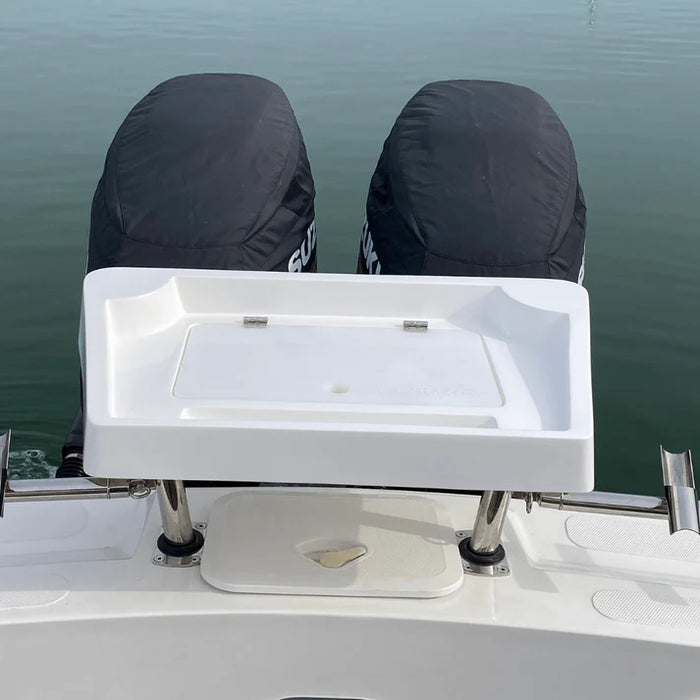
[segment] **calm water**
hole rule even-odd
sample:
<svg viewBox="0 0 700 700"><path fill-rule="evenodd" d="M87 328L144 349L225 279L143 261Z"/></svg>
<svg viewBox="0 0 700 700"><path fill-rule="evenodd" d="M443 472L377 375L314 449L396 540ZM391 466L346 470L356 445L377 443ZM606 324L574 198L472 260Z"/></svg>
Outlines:
<svg viewBox="0 0 700 700"><path fill-rule="evenodd" d="M700 10L696 0L596 0L507 0L486 8L484 2L392 0L258 0L254 2L155 0L101 2L97 0L3 2L0 11L0 336L0 425L14 428L13 473L36 477L51 472L77 403L76 330L91 198L110 139L129 108L155 84L175 74L208 71L257 73L280 83L289 96L304 132L317 185L320 270L353 272L368 182L383 141L403 103L426 81L453 77L490 78L522 83L542 93L559 113L574 139L589 212L586 285L591 293L598 488L653 493L661 489L658 442L675 449L693 447L700 458L700 218L698 179L700 168L700 90Z"/></svg>

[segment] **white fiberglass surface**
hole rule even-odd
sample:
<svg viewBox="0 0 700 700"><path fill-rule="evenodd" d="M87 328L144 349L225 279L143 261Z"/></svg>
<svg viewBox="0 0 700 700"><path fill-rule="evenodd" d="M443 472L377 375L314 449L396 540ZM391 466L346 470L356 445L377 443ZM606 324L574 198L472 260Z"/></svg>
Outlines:
<svg viewBox="0 0 700 700"><path fill-rule="evenodd" d="M494 283L460 284L440 280L427 290L424 281L384 280L377 287L339 276L316 276L312 279L290 279L284 276L188 274L167 277L160 271L113 270L115 289L107 295L106 351L108 358L109 410L112 416L169 420L237 417L236 407L270 414L286 405L332 408L336 419L344 420L338 409L380 408L384 413L392 406L424 415L426 424L439 425L431 416L443 411L448 428L455 413L466 418L458 424L532 430L566 430L570 429L570 387L574 370L570 363L570 329L567 313L549 310L551 289L513 284L515 299ZM427 332L404 331L403 320L426 320ZM265 328L244 326L245 315L270 318ZM138 284L145 284L149 292L139 295Z"/></svg>
<svg viewBox="0 0 700 700"><path fill-rule="evenodd" d="M351 472L355 483L427 487L557 491L590 489L592 482L592 420L587 295L578 285L550 280L512 280L452 278L361 278L357 276L116 268L92 272L85 281L86 461L96 475L155 478L191 478L192 463L199 465L199 478L345 484ZM140 454L141 473L133 473L134 454ZM251 326L246 317L265 317L266 323Z"/></svg>
<svg viewBox="0 0 700 700"><path fill-rule="evenodd" d="M513 501L503 537L512 575L494 580L465 575L462 587L450 595L431 600L233 594L215 590L202 581L199 568L169 569L152 565L155 542L161 531L157 510L151 510L134 555L126 561L77 562L3 569L0 581L0 653L5 669L0 697L21 700L44 698L94 699L98 687L100 700L207 697L213 700L327 700L453 700L457 698L524 698L581 700L608 698L687 700L697 697L697 665L700 631L687 625L684 613L698 605L698 573L681 588L674 580L684 562L664 561L664 568L650 574L650 558L617 553L605 560L599 552L573 545L566 533L567 512L538 508L526 515L523 501ZM474 520L478 501L476 497L431 494L446 507L454 527L468 527ZM192 520L211 523L213 501L232 492L222 489L189 489ZM608 618L596 606L616 604L615 613L626 613L628 601L645 614L641 622ZM46 503L7 504L6 519L22 504L41 522ZM105 668L129 668L128 683L105 675ZM173 673L173 663L185 658L196 673ZM553 553L549 562L536 555L541 546ZM619 559L625 559L629 572L622 574ZM601 515L603 522L620 517ZM630 516L631 523L647 523ZM659 610L665 617L650 617Z"/></svg>
<svg viewBox="0 0 700 700"><path fill-rule="evenodd" d="M249 328L239 324L197 324L190 330L174 388L175 396L191 399L241 400L351 403L464 407L496 407L503 403L482 339L475 333L441 330L426 332L406 332L400 325L393 328L270 325L266 328Z"/></svg>
<svg viewBox="0 0 700 700"><path fill-rule="evenodd" d="M154 498L144 499L71 500L34 503L29 501L13 503L6 511L0 531L0 577L6 577L6 572L12 567L70 562L82 562L127 559L134 555ZM51 484L38 480L14 481L14 488L20 493L26 489L51 488ZM66 488L72 487L83 479L64 479Z"/></svg>

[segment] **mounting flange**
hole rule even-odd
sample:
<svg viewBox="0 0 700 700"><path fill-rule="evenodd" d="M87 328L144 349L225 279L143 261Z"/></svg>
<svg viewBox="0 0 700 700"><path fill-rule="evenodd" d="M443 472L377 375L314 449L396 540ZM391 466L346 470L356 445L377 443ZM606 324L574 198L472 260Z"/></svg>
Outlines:
<svg viewBox="0 0 700 700"><path fill-rule="evenodd" d="M466 574L495 577L502 577L510 575L510 568L503 545L499 545L496 551L491 554L480 554L472 551L469 547L469 543L471 535L471 531L457 531L455 534L459 544L459 549L462 559L463 569Z"/></svg>
<svg viewBox="0 0 700 700"><path fill-rule="evenodd" d="M195 534L195 541L186 547L193 548L197 543L197 547L181 554L177 554L177 550L165 545L165 551L160 547L164 537L163 533L158 539L157 544L152 559L154 564L160 566L178 568L185 568L199 565L201 561L200 551L204 541L206 533L207 524L203 522L193 524L193 530Z"/></svg>

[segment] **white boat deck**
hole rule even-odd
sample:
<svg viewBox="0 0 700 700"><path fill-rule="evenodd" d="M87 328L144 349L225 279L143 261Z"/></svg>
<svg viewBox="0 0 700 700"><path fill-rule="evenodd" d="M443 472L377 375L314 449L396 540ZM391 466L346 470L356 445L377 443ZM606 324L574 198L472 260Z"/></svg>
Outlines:
<svg viewBox="0 0 700 700"><path fill-rule="evenodd" d="M151 563L160 526L157 506L151 509L142 532L131 528L136 551L131 558L100 562L97 547L89 560L48 564L0 566L0 640L4 669L0 697L16 700L41 697L102 698L204 697L278 700L297 697L396 700L475 697L688 698L699 696L695 668L700 656L700 538L680 533L670 538L665 520L565 512L534 507L530 516L519 501L512 504L503 538L512 575L500 578L466 576L460 590L434 599L356 598L333 596L254 595L218 591L203 581L198 567L171 570ZM457 528L472 526L478 500L475 496L433 496L447 507ZM22 509L32 510L37 529L24 537L37 550L45 503L16 503L6 515L0 535L6 544L12 535L12 523ZM193 521L207 521L212 502L227 490L191 488L189 495ZM96 503L105 513L117 501ZM46 694L53 685L61 692Z"/></svg>

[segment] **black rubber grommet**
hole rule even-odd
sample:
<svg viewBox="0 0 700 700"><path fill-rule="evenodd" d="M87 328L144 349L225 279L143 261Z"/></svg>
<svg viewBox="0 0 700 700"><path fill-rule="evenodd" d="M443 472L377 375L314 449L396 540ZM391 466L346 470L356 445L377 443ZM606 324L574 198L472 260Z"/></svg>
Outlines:
<svg viewBox="0 0 700 700"><path fill-rule="evenodd" d="M471 538L465 538L459 542L459 550L463 559L475 564L482 566L491 566L500 563L505 557L505 551L502 545L499 545L495 551L491 553L478 553L473 551L470 546Z"/></svg>
<svg viewBox="0 0 700 700"><path fill-rule="evenodd" d="M157 541L157 546L160 551L167 556L180 557L188 556L194 554L202 548L204 540L202 533L195 529L193 529L194 538L190 543L182 544L175 543L166 538L165 534L161 534Z"/></svg>

